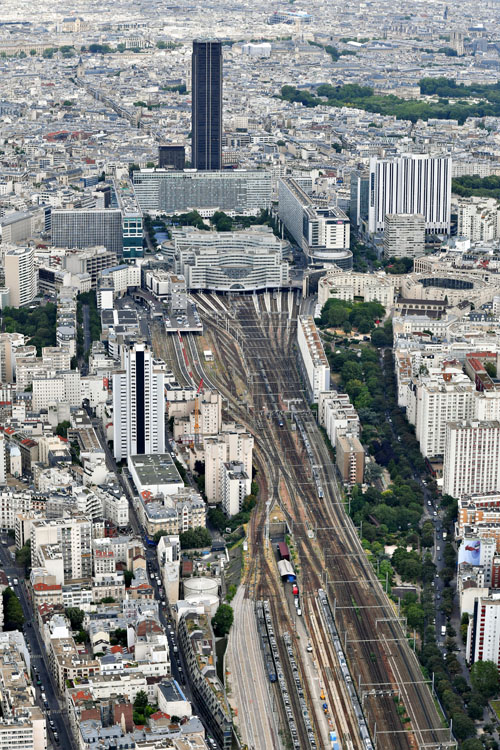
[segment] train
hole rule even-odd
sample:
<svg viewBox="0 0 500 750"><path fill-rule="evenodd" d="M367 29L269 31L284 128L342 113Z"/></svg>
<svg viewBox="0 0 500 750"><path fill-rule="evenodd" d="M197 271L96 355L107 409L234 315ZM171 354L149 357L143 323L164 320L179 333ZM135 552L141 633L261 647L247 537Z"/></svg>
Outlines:
<svg viewBox="0 0 500 750"><path fill-rule="evenodd" d="M316 466L314 456L307 432L301 419L297 413L293 404L292 404L291 408L294 421L299 431L308 457L312 472L313 479L315 483L318 498L323 500L324 493L317 465Z"/></svg>
<svg viewBox="0 0 500 750"><path fill-rule="evenodd" d="M289 549L286 543L284 542L279 542L277 545L277 550L281 561L282 560L286 560L290 561L290 554Z"/></svg>
<svg viewBox="0 0 500 750"><path fill-rule="evenodd" d="M270 682L276 682L277 678L276 671L274 664L269 637L266 628L265 620L262 602L256 602L256 612L257 626L261 647L263 651L265 666L268 678Z"/></svg>
<svg viewBox="0 0 500 750"><path fill-rule="evenodd" d="M356 718L364 750L374 750L374 746L370 736L366 720L357 694L355 689L336 626L326 592L322 589L318 589L318 599L327 628L335 649L344 681Z"/></svg>

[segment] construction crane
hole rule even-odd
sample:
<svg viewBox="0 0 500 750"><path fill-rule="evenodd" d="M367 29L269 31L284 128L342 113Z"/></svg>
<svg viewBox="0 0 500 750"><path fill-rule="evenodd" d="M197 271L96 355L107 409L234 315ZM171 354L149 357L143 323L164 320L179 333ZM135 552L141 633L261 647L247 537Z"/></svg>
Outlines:
<svg viewBox="0 0 500 750"><path fill-rule="evenodd" d="M199 444L199 434L200 430L199 419L199 395L202 391L203 385L203 378L201 378L195 397L195 410L194 433L194 444L197 445Z"/></svg>

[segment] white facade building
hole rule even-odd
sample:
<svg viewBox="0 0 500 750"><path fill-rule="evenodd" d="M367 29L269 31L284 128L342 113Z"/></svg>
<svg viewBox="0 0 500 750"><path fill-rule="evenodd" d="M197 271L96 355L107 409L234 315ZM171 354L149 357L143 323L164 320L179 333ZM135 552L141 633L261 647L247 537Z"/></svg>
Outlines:
<svg viewBox="0 0 500 750"><path fill-rule="evenodd" d="M448 494L456 498L475 493L481 493L500 490L500 421L489 421L483 422L471 420L460 422L448 422L446 429L446 435L443 470L443 493Z"/></svg>
<svg viewBox="0 0 500 750"><path fill-rule="evenodd" d="M447 156L430 156L426 154L407 154L393 158L381 158L374 156L370 158L369 204L368 209L368 228L370 233L382 232L385 227L385 218L387 214L424 214L426 232L450 234L451 188L451 158Z"/></svg>
<svg viewBox="0 0 500 750"><path fill-rule="evenodd" d="M31 247L25 248L17 247L8 249L5 253L5 285L10 289L10 297L9 304L13 307L20 307L31 303L37 294L37 276L34 263L34 249Z"/></svg>
<svg viewBox="0 0 500 750"><path fill-rule="evenodd" d="M222 487L222 508L228 517L235 515L241 511L243 502L246 496L250 494L251 488L251 479L245 471L243 463L235 461L231 461L223 464L221 481Z"/></svg>
<svg viewBox="0 0 500 750"><path fill-rule="evenodd" d="M136 343L125 349L124 370L113 374L113 424L114 456L118 461L133 455L158 453L164 453L165 445L164 367L153 359L153 353L146 344Z"/></svg>
<svg viewBox="0 0 500 750"><path fill-rule="evenodd" d="M307 380L309 394L313 401L317 403L320 392L330 390L330 367L316 326L312 316L299 316L298 320L297 337L298 345L303 367Z"/></svg>
<svg viewBox="0 0 500 750"><path fill-rule="evenodd" d="M299 245L312 261L318 263L334 263L341 268L352 269L353 257L350 248L350 222L346 214L338 207L321 205L301 187L298 180L287 177L279 180L279 217Z"/></svg>
<svg viewBox="0 0 500 750"><path fill-rule="evenodd" d="M420 450L423 456L429 458L444 455L446 436L446 424L451 421L466 420L474 417L475 393L475 387L464 374L462 382L454 383L441 380L421 383L417 386L416 399L416 437L420 444Z"/></svg>

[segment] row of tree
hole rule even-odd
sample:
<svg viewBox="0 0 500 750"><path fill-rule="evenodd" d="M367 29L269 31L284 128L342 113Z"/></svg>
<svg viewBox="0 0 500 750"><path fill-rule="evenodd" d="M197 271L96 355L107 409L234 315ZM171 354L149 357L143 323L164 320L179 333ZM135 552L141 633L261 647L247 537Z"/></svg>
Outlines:
<svg viewBox="0 0 500 750"><path fill-rule="evenodd" d="M441 99L437 102L420 100L406 100L393 95L375 95L371 87L354 84L348 84L341 86L332 86L328 84L322 84L316 89L316 93L288 85L281 87L281 98L287 101L300 103L307 107L312 107L328 105L334 107L353 107L403 120L407 120L415 123L419 120L438 119L453 119L462 124L470 117L479 118L490 116L495 117L500 116L500 102L489 101L485 99L473 102L457 101L451 102L447 99Z"/></svg>

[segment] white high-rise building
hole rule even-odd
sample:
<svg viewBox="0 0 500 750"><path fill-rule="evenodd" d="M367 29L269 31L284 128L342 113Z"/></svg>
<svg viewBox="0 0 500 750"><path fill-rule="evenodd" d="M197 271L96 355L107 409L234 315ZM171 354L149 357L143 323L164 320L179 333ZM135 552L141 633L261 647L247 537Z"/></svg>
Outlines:
<svg viewBox="0 0 500 750"><path fill-rule="evenodd" d="M223 464L221 471L222 497L222 507L227 516L231 517L241 511L245 497L250 494L251 488L251 479L245 471L242 462L232 461Z"/></svg>
<svg viewBox="0 0 500 750"><path fill-rule="evenodd" d="M15 308L31 303L37 294L37 275L35 271L34 258L34 250L31 246L27 248L17 247L8 249L5 253L5 286L9 288L10 292L10 305Z"/></svg>
<svg viewBox="0 0 500 750"><path fill-rule="evenodd" d="M126 459L130 455L160 454L165 452L165 417L164 378L165 368L162 362L154 360L152 351L145 343L136 343L126 348L124 355L124 370L113 373L113 419L114 455L117 460Z"/></svg>
<svg viewBox="0 0 500 750"><path fill-rule="evenodd" d="M368 228L370 233L382 232L385 228L385 218L387 214L423 214L425 218L425 228L427 233L442 233L449 234L450 228L451 182L451 158L447 156L432 156L425 154L407 154L394 158L370 157L370 168L368 215Z"/></svg>
<svg viewBox="0 0 500 750"><path fill-rule="evenodd" d="M448 494L456 498L475 493L496 492L500 491L500 421L490 421L466 420L461 422L448 422L446 429L446 435L443 470L443 493Z"/></svg>
<svg viewBox="0 0 500 750"><path fill-rule="evenodd" d="M416 437L420 444L420 451L424 457L435 457L444 455L446 435L446 426L448 422L474 418L475 414L475 405L474 401L475 387L466 376L462 374L463 382L433 381L420 383L417 387L416 402Z"/></svg>
<svg viewBox="0 0 500 750"><path fill-rule="evenodd" d="M466 648L466 658L469 663L480 661L493 661L498 667L500 663L500 594L492 594L492 595L478 598L474 607L474 614L469 623Z"/></svg>

